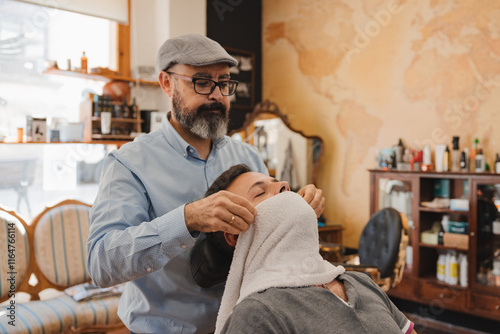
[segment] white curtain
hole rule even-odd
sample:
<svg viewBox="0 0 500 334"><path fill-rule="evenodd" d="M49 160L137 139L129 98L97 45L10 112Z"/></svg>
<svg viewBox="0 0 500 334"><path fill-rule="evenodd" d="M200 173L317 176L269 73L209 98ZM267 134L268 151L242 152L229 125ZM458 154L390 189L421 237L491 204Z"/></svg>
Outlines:
<svg viewBox="0 0 500 334"><path fill-rule="evenodd" d="M62 10L64 10L78 13L107 19L115 21L119 23L127 25L128 23L128 0L49 0L17 0L24 2Z"/></svg>

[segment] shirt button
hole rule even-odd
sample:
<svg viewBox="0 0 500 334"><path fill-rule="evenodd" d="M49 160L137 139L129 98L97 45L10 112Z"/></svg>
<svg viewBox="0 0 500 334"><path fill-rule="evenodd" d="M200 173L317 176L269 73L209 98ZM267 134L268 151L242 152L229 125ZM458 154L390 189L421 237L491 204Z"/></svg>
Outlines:
<svg viewBox="0 0 500 334"><path fill-rule="evenodd" d="M181 248L186 249L187 247L184 243L183 245L182 243Z"/></svg>
<svg viewBox="0 0 500 334"><path fill-rule="evenodd" d="M151 268L147 268L146 270L147 272L151 272L153 270Z"/></svg>

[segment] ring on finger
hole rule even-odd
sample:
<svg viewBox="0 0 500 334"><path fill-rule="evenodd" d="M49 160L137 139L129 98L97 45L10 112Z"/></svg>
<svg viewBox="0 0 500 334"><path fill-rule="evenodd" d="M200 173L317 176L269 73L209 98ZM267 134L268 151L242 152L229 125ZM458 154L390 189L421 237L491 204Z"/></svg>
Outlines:
<svg viewBox="0 0 500 334"><path fill-rule="evenodd" d="M235 219L235 215L233 215L231 219L231 220L227 223L231 225L234 221Z"/></svg>

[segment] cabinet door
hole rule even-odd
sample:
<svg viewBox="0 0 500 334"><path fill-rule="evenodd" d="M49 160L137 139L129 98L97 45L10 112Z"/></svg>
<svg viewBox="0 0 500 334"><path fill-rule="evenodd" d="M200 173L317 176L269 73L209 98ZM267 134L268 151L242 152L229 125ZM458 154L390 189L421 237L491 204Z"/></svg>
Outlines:
<svg viewBox="0 0 500 334"><path fill-rule="evenodd" d="M415 182L414 178L403 175L405 174L389 173L377 174L374 180L372 180L372 195L371 214L372 214L384 208L391 207L406 215L408 219L409 231L409 244L406 251L406 258L405 275L411 275L413 270L414 256L413 249L414 211L414 205L413 201L414 195Z"/></svg>
<svg viewBox="0 0 500 334"><path fill-rule="evenodd" d="M475 260L473 276L476 288L484 291L492 295L500 296L500 191L500 178L478 180L473 183L474 187L473 200L476 204L474 213L476 218L475 231Z"/></svg>

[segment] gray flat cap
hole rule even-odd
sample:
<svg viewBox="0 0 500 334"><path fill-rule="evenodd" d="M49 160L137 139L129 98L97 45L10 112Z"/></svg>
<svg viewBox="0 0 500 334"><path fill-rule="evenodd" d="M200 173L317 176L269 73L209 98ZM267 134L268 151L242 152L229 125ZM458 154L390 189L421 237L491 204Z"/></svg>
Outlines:
<svg viewBox="0 0 500 334"><path fill-rule="evenodd" d="M160 47L157 57L157 70L162 71L176 64L184 64L196 66L202 66L220 63L227 63L231 67L238 65L237 60L228 54L220 44L205 36L198 34L187 34L175 38L169 39Z"/></svg>

